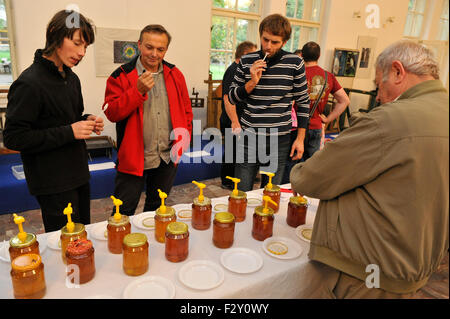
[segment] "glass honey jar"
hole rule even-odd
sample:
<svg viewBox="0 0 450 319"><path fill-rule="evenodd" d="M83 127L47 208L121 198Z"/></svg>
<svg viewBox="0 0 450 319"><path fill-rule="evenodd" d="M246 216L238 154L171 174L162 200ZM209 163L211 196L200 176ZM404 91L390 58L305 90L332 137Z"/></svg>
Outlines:
<svg viewBox="0 0 450 319"><path fill-rule="evenodd" d="M68 268L72 270L67 274L70 278L72 283L79 284L83 284L88 282L94 278L96 270L95 269L94 247L91 241L86 239L78 239L68 243L66 251L66 258L68 266L73 265L77 267L77 270L73 271L72 267Z"/></svg>
<svg viewBox="0 0 450 319"><path fill-rule="evenodd" d="M228 200L228 211L234 215L235 217L235 222L240 222L244 221L246 217L247 201L247 195L246 193L242 191L238 191L238 193L231 192L229 197Z"/></svg>
<svg viewBox="0 0 450 319"><path fill-rule="evenodd" d="M166 231L165 251L165 255L167 260L173 262L179 262L183 261L188 257L189 247L189 234L188 227L185 223L179 222L173 222L168 225Z"/></svg>
<svg viewBox="0 0 450 319"><path fill-rule="evenodd" d="M114 216L109 217L108 222L107 228L108 236L108 248L111 253L116 254L121 254L122 250L123 240L125 236L131 233L131 226L129 216L119 214Z"/></svg>
<svg viewBox="0 0 450 319"><path fill-rule="evenodd" d="M204 197L202 202L197 198L193 199L192 210L192 215L191 224L194 229L199 230L205 230L210 228L211 224L211 220L212 206L211 201L208 197Z"/></svg>
<svg viewBox="0 0 450 319"><path fill-rule="evenodd" d="M40 255L36 254L24 254L13 259L11 263L11 274L14 297L17 299L39 299L45 296L46 291L46 287L44 271L44 266Z"/></svg>
<svg viewBox="0 0 450 319"><path fill-rule="evenodd" d="M40 255L39 244L37 240L36 235L31 233L27 233L24 241L20 240L18 235L10 239L10 243L9 252L11 261L17 257L21 255L28 254L36 254Z"/></svg>
<svg viewBox="0 0 450 319"><path fill-rule="evenodd" d="M146 234L138 233L132 233L125 236L123 240L123 269L125 273L130 276L138 276L143 274L148 271L149 261L149 246Z"/></svg>
<svg viewBox="0 0 450 319"><path fill-rule="evenodd" d="M234 241L235 219L234 215L228 212L219 212L221 213L216 213L214 218L213 225L213 243L216 247L221 248L228 248L232 246Z"/></svg>
<svg viewBox="0 0 450 319"><path fill-rule="evenodd" d="M301 196L292 196L289 201L286 220L287 224L292 227L297 227L301 225L305 224L307 211L308 203L307 199Z"/></svg>
<svg viewBox="0 0 450 319"><path fill-rule="evenodd" d="M262 172L262 171L259 173L267 175L269 177L269 181L267 185L266 185L262 194L270 197L272 201L276 203L276 205L275 205L270 202L269 201L268 207L272 208L275 214L279 211L281 192L281 188L277 185L272 184L272 179L275 175L274 173Z"/></svg>
<svg viewBox="0 0 450 319"><path fill-rule="evenodd" d="M74 225L73 229L69 230L67 225L62 228L60 237L61 243L61 253L63 262L66 263L66 251L68 244L72 241L74 241L80 239L87 239L87 233L83 224L77 223L72 224Z"/></svg>
<svg viewBox="0 0 450 319"><path fill-rule="evenodd" d="M164 243L165 241L165 236L167 225L171 223L176 221L177 219L176 213L174 208L169 206L165 206L165 210L161 209L161 207L156 210L154 219L155 221L155 228L154 232L155 234L155 238L157 242Z"/></svg>
<svg viewBox="0 0 450 319"><path fill-rule="evenodd" d="M268 203L272 201L269 196L263 196L263 201L265 202L264 206L256 207L253 216L253 223L252 234L253 238L260 241L264 241L267 238L271 237L273 234L274 212L272 208L268 207Z"/></svg>

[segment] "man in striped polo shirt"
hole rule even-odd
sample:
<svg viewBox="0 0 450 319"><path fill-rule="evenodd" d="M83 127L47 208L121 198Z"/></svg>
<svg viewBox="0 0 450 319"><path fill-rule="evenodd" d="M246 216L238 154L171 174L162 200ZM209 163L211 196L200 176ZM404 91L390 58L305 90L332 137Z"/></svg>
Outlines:
<svg viewBox="0 0 450 319"><path fill-rule="evenodd" d="M236 175L241 181L239 188L243 191L252 190L256 175L261 166L265 165L264 170L275 173L273 184L280 184L288 155L294 160L301 159L304 149L303 142L308 121L310 103L303 59L296 55L283 51L282 48L291 37L291 27L289 21L281 15L273 14L265 18L261 23L259 29L261 44L261 50L242 57L234 77L228 96L232 104L244 101L247 105L241 118L241 125L243 130L239 139ZM298 133L297 138L291 148L290 139L290 131L292 127L292 119L291 115L292 101L297 103Z"/></svg>

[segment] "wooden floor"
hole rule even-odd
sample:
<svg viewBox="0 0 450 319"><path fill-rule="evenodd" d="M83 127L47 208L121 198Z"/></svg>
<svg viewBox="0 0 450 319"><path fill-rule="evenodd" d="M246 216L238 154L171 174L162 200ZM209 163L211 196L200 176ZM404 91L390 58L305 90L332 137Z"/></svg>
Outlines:
<svg viewBox="0 0 450 319"><path fill-rule="evenodd" d="M416 299L449 299L449 256L447 254L438 269L432 276L426 286L417 292L414 297ZM198 194L198 189L193 183L173 187L166 202L169 206L182 202L190 202L195 195ZM112 207L112 202L110 198L91 200L91 222L94 223L106 220L111 215ZM26 230L37 234L44 233L40 209L20 213L26 220ZM7 240L17 234L17 227L13 221L12 215L0 215L0 241ZM222 188L220 178L203 181L207 186L204 191L204 195L211 198L225 196L231 191ZM144 204L144 194L138 204L137 213L142 212Z"/></svg>

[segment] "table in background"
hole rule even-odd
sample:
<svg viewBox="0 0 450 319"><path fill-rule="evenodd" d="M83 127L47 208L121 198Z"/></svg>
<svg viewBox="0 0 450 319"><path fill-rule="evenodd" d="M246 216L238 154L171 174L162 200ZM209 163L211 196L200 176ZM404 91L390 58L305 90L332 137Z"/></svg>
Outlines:
<svg viewBox="0 0 450 319"><path fill-rule="evenodd" d="M249 274L238 274L225 269L220 262L221 255L227 249L220 249L214 246L212 242L213 227L203 231L192 229L190 221L186 222L189 227L189 256L184 262L174 263L165 260L165 245L157 242L154 237L154 231L144 231L138 228L132 223L132 232L139 232L147 234L149 245L149 270L144 274L137 277L132 277L125 275L122 269L122 254L116 255L109 253L106 241L97 240L90 236L88 231L97 224L87 225L88 236L93 242L95 250L95 257L96 273L93 280L76 288L67 288L65 284L66 277L65 266L61 259L61 252L47 248L42 255L45 271L47 289L45 298L64 299L92 298L105 295L115 298L122 298L124 289L132 282L146 276L160 276L172 281L176 289L175 298L188 299L252 298L250 299L266 298L270 299L297 298L302 292L302 288L306 286L308 281L307 273L309 244L296 236L294 227L287 226L286 217L288 200L283 200L280 205L280 210L275 216L273 236L287 237L296 242L302 247L303 251L299 257L289 260L282 260L267 255L262 248L263 242L255 240L251 235L254 207L247 208L246 220L236 224L233 248L247 248L253 250L262 257L263 265L259 271ZM183 265L195 260L208 260L218 264L224 271L225 277L224 282L216 288L204 291L187 288L178 278L178 271ZM0 298L13 298L13 293L10 275L10 264L0 261ZM309 199L309 204L306 223L312 226L319 201L315 199ZM262 189L248 192L248 197L262 197ZM221 199L227 200L227 196L213 199L213 203ZM38 235L38 240L47 236L52 233Z"/></svg>

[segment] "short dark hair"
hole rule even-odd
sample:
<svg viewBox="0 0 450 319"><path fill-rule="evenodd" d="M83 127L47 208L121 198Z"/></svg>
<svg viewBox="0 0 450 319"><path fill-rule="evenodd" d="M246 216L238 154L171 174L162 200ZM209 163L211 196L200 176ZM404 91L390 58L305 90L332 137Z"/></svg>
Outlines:
<svg viewBox="0 0 450 319"><path fill-rule="evenodd" d="M253 43L249 41L244 41L237 46L235 54L235 59L239 59L243 56L245 51L247 51L256 47L256 44Z"/></svg>
<svg viewBox="0 0 450 319"><path fill-rule="evenodd" d="M294 54L298 55L302 55L302 50L300 49L298 49L294 51Z"/></svg>
<svg viewBox="0 0 450 319"><path fill-rule="evenodd" d="M283 39L283 41L287 41L290 39L292 30L289 20L285 17L279 14L272 14L263 19L264 20L260 23L259 30L260 36L262 36L262 33L265 31L277 36L281 36Z"/></svg>
<svg viewBox="0 0 450 319"><path fill-rule="evenodd" d="M320 57L320 46L315 42L312 42L312 41L305 44L302 49L302 56L305 62L318 61Z"/></svg>
<svg viewBox="0 0 450 319"><path fill-rule="evenodd" d="M78 12L71 10L61 10L55 14L48 24L46 32L46 44L42 54L47 55L51 55L55 50L61 46L65 38L73 39L74 33L79 30L84 41L89 45L95 42L95 27L91 21ZM71 21L72 17L76 17L75 21Z"/></svg>
<svg viewBox="0 0 450 319"><path fill-rule="evenodd" d="M143 38L143 34L146 33L153 33L164 34L167 36L168 40L168 47L171 41L171 36L167 30L161 25L155 24L151 24L153 25L148 25L141 31L139 41L141 42Z"/></svg>

